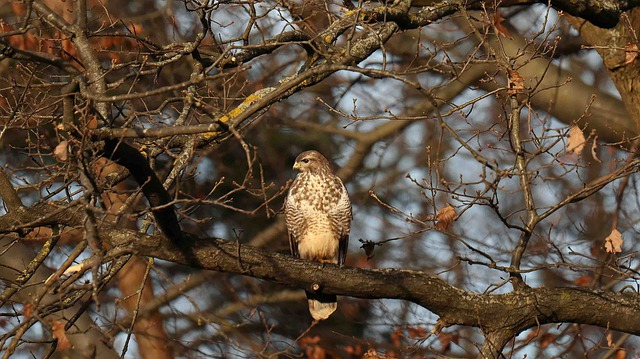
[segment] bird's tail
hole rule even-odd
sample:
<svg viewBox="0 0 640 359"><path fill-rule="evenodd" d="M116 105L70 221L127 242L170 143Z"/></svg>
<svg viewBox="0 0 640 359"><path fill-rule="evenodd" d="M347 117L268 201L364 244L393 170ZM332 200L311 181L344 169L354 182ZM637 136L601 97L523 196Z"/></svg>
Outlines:
<svg viewBox="0 0 640 359"><path fill-rule="evenodd" d="M337 308L337 296L331 294L313 293L315 292L306 291L308 302L309 310L313 318L317 321L327 319Z"/></svg>

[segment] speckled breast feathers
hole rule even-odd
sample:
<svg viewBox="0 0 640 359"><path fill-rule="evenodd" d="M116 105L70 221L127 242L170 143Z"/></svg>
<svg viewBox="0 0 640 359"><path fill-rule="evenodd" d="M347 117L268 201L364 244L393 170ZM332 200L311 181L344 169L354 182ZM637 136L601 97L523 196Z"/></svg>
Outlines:
<svg viewBox="0 0 640 359"><path fill-rule="evenodd" d="M309 151L301 153L296 160L294 167L300 171L293 183L285 203L285 211L286 223L289 233L291 251L294 256L320 262L343 264L346 256L351 218L351 206L347 191L339 178L332 173L328 162L322 155L315 151Z"/></svg>

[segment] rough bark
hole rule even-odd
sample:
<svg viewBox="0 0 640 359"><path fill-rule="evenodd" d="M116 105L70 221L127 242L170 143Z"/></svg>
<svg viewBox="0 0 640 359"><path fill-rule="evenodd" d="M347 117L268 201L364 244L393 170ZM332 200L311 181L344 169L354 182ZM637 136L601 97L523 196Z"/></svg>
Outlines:
<svg viewBox="0 0 640 359"><path fill-rule="evenodd" d="M640 128L640 81L640 67L638 63L637 44L638 34L636 30L640 24L640 9L633 9L623 16L624 20L611 29L600 28L581 19L573 17L568 17L569 22L575 27L591 46L595 48L601 56L611 78L620 94L630 119L630 123L636 128Z"/></svg>
<svg viewBox="0 0 640 359"><path fill-rule="evenodd" d="M312 263L281 254L267 252L247 245L216 239L192 240L191 247L199 268L249 276L303 289L310 289L314 283L320 284L324 293L374 299L379 298L402 299L413 302L437 314L445 325L465 325L478 327L490 332L509 331L513 337L525 329L548 323L572 322L593 325L638 335L640 331L640 299L637 295L590 290L585 288L528 288L515 292L493 295L472 293L452 286L436 276L419 271L391 269L369 270ZM193 261L176 248L171 241L162 237L145 235L130 230L104 224L101 234L113 247L111 253L128 253L152 257L186 265L193 266ZM30 209L29 214L13 213L0 217L0 228L12 227L9 223L29 223L33 225L53 223L78 224L82 219L80 215L72 210L53 210L47 204Z"/></svg>

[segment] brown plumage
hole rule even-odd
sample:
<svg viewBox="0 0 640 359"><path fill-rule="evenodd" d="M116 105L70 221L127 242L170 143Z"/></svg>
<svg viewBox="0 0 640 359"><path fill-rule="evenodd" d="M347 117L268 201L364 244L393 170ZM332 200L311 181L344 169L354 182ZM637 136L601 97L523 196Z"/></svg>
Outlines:
<svg viewBox="0 0 640 359"><path fill-rule="evenodd" d="M297 157L293 168L300 171L293 183L285 202L285 214L291 252L294 257L301 258L323 263L344 264L347 250L352 213L348 194L341 180L332 173L329 162L323 155L316 151L305 151ZM337 296L307 291L309 310L315 320L327 319L337 308Z"/></svg>

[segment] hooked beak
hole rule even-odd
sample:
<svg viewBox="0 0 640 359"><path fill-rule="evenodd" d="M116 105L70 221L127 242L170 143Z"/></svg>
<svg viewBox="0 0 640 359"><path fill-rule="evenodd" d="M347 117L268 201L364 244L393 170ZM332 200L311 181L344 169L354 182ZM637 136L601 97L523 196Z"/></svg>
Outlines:
<svg viewBox="0 0 640 359"><path fill-rule="evenodd" d="M296 170L300 170L300 164L296 161L293 166L293 169Z"/></svg>

